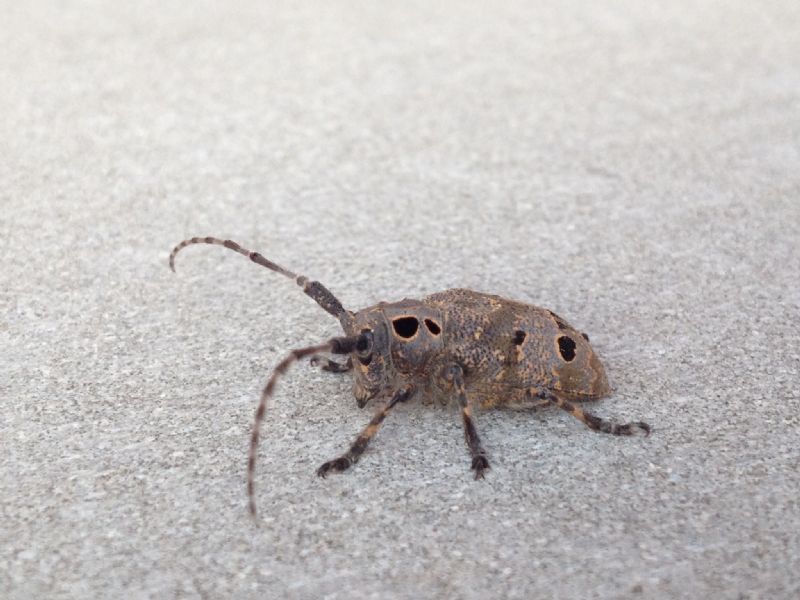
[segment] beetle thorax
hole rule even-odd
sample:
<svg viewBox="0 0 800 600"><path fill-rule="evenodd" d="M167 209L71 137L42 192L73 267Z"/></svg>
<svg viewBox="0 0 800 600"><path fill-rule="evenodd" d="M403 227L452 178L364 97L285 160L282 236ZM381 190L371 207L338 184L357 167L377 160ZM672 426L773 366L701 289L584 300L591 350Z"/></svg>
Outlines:
<svg viewBox="0 0 800 600"><path fill-rule="evenodd" d="M395 368L399 373L421 378L427 373L427 364L443 350L443 332L442 316L439 310L430 307L417 301L404 300L399 303L383 305L382 310L390 337L391 358Z"/></svg>
<svg viewBox="0 0 800 600"><path fill-rule="evenodd" d="M369 341L361 348L357 348L354 359L354 392L359 403L377 395L381 390L395 386L399 381L418 382L428 377L427 364L443 350L443 319L440 311L418 301L407 299L396 303L383 303L361 310L352 316L352 329L354 334L367 334Z"/></svg>

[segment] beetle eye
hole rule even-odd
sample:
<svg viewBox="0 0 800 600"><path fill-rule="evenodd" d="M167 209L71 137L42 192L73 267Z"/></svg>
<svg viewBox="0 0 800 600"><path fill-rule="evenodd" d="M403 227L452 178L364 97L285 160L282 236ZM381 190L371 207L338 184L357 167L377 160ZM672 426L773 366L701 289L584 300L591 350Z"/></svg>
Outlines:
<svg viewBox="0 0 800 600"><path fill-rule="evenodd" d="M372 354L373 340L373 335L371 330L363 330L356 344L356 351L359 357L366 357Z"/></svg>

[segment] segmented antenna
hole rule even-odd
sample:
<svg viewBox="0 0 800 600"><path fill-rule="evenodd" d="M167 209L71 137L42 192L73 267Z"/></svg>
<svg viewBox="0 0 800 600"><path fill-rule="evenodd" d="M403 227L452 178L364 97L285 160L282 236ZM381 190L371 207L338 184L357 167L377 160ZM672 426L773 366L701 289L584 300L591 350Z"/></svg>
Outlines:
<svg viewBox="0 0 800 600"><path fill-rule="evenodd" d="M345 337L333 338L324 344L292 350L275 368L262 393L255 415L250 444L247 472L247 485L248 507L252 516L256 517L256 509L254 487L254 481L257 450L260 437L260 427L265 413L267 400L272 396L277 379L286 372L291 365L307 356L323 352L335 354L347 354L353 351L362 336Z"/></svg>
<svg viewBox="0 0 800 600"><path fill-rule="evenodd" d="M169 257L169 265L172 271L175 271L174 262L178 252L189 245L200 244L220 245L246 256L253 262L294 280L302 288L304 293L313 299L325 310L336 318L339 318L346 312L339 300L323 285L317 281L310 281L305 276L296 274L267 259L259 253L244 248L232 240L224 240L212 237L194 237L183 241L174 247Z"/></svg>

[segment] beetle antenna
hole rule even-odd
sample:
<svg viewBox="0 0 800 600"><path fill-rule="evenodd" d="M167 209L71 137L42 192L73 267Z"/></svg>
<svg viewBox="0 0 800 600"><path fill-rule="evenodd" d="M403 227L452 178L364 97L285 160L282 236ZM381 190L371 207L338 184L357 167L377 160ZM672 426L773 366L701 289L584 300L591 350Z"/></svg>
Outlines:
<svg viewBox="0 0 800 600"><path fill-rule="evenodd" d="M194 237L183 241L174 247L169 257L169 265L173 272L175 271L174 262L178 252L189 245L200 244L220 245L248 257L251 261L294 280L302 288L304 293L316 301L322 308L335 317L340 319L346 311L339 300L323 285L317 281L312 281L302 275L298 275L267 259L259 253L244 248L232 240L224 240L212 237Z"/></svg>
<svg viewBox="0 0 800 600"><path fill-rule="evenodd" d="M268 399L272 396L277 379L286 372L291 365L307 356L322 352L328 352L334 354L348 354L352 352L363 336L357 336L333 338L324 344L292 350L275 368L271 376L263 390L260 399L255 415L251 437L247 470L247 485L248 507L252 516L256 517L256 509L254 489L254 480L257 451L260 435L260 429L263 419Z"/></svg>

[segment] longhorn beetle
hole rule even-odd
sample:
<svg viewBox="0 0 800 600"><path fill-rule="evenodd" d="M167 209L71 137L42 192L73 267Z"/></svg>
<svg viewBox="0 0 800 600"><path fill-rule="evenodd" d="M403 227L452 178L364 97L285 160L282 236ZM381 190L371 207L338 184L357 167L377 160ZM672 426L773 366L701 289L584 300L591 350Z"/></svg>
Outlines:
<svg viewBox="0 0 800 600"><path fill-rule="evenodd" d="M230 240L195 236L176 245L168 259L173 272L175 257L180 250L192 244L218 244L243 255L258 264L294 280L320 306L339 320L345 335L320 344L293 350L277 365L263 390L255 415L250 443L247 473L247 492L250 513L255 517L254 476L260 427L268 399L272 396L277 379L295 362L308 356L325 371L337 373L353 371L353 394L361 409L373 398L384 402L344 455L322 464L316 474L323 478L330 472L342 472L356 463L390 411L398 404L421 394L445 403L454 397L458 404L475 479L482 479L489 463L473 420L473 408L558 406L594 430L615 435L630 435L638 429L649 435L650 426L642 421L617 425L586 412L574 403L607 397L611 390L602 364L589 343L589 338L550 310L466 289L453 289L429 295L421 300L406 299L392 303L382 302L355 312L345 310L339 300L322 284L292 272ZM345 363L332 360L320 354L348 355Z"/></svg>

